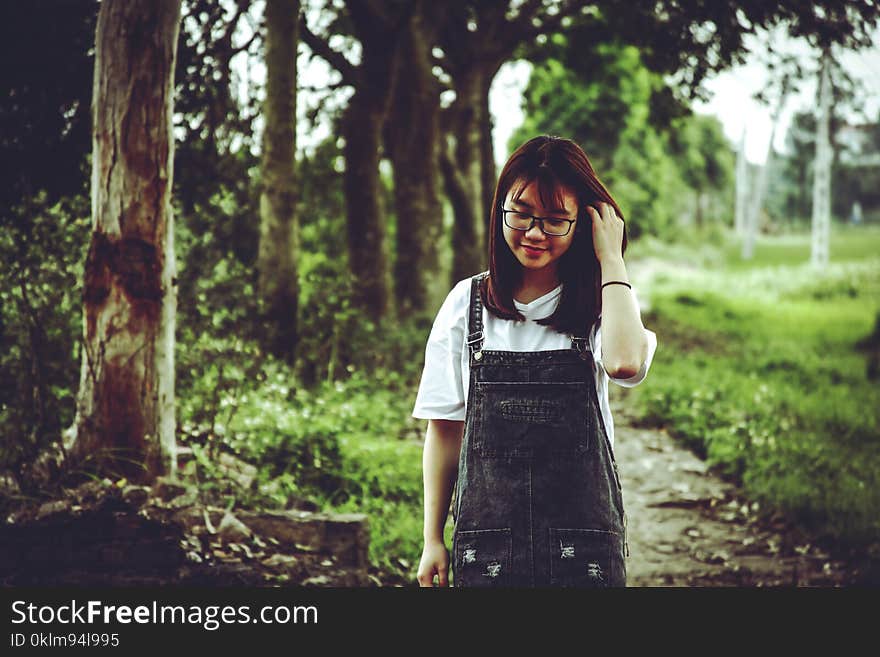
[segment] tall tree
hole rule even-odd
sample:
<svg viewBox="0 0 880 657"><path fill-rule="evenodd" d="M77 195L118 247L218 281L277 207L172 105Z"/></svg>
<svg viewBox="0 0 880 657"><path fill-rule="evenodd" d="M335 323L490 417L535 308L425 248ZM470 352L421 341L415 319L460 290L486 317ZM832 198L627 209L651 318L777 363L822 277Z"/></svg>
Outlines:
<svg viewBox="0 0 880 657"><path fill-rule="evenodd" d="M828 49L823 49L820 68L818 91L818 108L815 157L814 164L811 251L811 264L817 268L827 267L829 256L831 196L831 175L832 153L829 133L831 93L829 72L831 55Z"/></svg>
<svg viewBox="0 0 880 657"><path fill-rule="evenodd" d="M535 41L524 45L519 52L542 68L549 58L560 59L568 69L577 73L585 85L601 76L599 69L603 63L592 56L597 44L619 44L637 46L642 61L649 70L664 75L669 82L661 88L655 89L651 101L651 123L664 128L695 98L707 98L702 83L710 72L725 70L733 63L743 63L746 52L744 35L782 24L791 36L806 38L811 44L826 41L857 47L869 45L871 33L880 17L880 9L874 5L857 1L822 0L809 4L788 0L770 4L749 0L740 0L734 4L705 3L695 0L639 0L598 0L575 15L565 30L564 46L561 53L554 39Z"/></svg>
<svg viewBox="0 0 880 657"><path fill-rule="evenodd" d="M170 198L173 176L173 76L180 22L181 0L102 0L98 19L95 43L92 164L92 236L84 273L83 354L75 424L66 446L73 463L90 462L90 468L142 482L176 469L174 395L175 266Z"/></svg>
<svg viewBox="0 0 880 657"><path fill-rule="evenodd" d="M743 61L743 34L786 20L794 36L823 34L838 42L866 41L870 22L877 20L877 8L857 0L820 0L807 7L798 0L787 0L771 5L753 0L741 0L733 6L692 0L600 0L587 4L570 0L456 0L444 4L443 19L437 23L438 37L432 53L451 81L456 100L440 115L443 134L439 151L446 192L453 208L453 278L465 277L482 267L482 239L488 219L495 176L491 145L491 117L488 111L488 93L495 75L503 63L518 54L538 60L549 35L564 29L573 46L573 56L582 56L586 44L617 42L637 46L645 55L646 65L654 72L676 75L675 91L658 90L651 102L653 120L669 120L672 101L706 95L700 85L708 73L725 69L735 60ZM353 273L357 285L376 285L383 262L375 257L378 234L370 228L378 212L377 161L374 122L385 119L388 83L397 73L397 67L388 68L400 43L398 30L387 30L389 15L398 17L407 0L384 3L348 0L346 21L333 21L308 43L313 50L332 64L355 90L346 113L346 187ZM357 64L327 46L330 36L353 34L361 46ZM409 24L405 21L391 21L398 26Z"/></svg>
<svg viewBox="0 0 880 657"><path fill-rule="evenodd" d="M702 227L706 219L706 204L712 193L720 193L727 189L733 178L734 161L730 145L724 134L721 122L715 117L700 115L694 115L675 121L670 132L670 144L685 182L694 192L694 218L697 228Z"/></svg>
<svg viewBox="0 0 880 657"><path fill-rule="evenodd" d="M768 43L768 52L772 56L767 66L772 73L770 83L754 96L758 101L770 106L772 113L770 138L767 145L764 165L758 172L751 199L752 203L747 212L742 247L742 257L749 260L752 256L756 234L759 229L760 219L768 177L774 164L774 142L781 115L786 102L790 95L798 91L798 84L803 74L797 57L789 54L775 55L772 46Z"/></svg>
<svg viewBox="0 0 880 657"><path fill-rule="evenodd" d="M265 127L262 152L262 187L260 205L260 238L257 266L259 273L258 288L268 349L279 358L293 362L297 337L298 284L296 258L298 239L296 210L297 200L297 185L295 169L296 131L296 63L298 36L299 0L267 0L265 14L267 28L266 49L267 83L265 105Z"/></svg>
<svg viewBox="0 0 880 657"><path fill-rule="evenodd" d="M748 162L746 156L746 143L747 129L744 125L737 152L736 169L735 200L734 229L735 235L741 236L744 230L745 216L748 205Z"/></svg>
<svg viewBox="0 0 880 657"><path fill-rule="evenodd" d="M871 170L876 171L876 167L861 167L855 168L845 165L840 156L845 147L838 137L842 128L856 120L863 120L869 127L872 123L862 110L866 105L863 90L834 56L828 57L829 73L829 89L831 96L828 134L832 155L832 170L831 179L836 187L842 184L841 193L833 195L831 216L843 216L851 210L852 199L878 187ZM816 153L817 109L794 113L786 137L786 154L780 163L780 177L783 182L782 194L768 197L766 203L768 211L791 222L798 218L802 220L811 214L813 190L812 186L813 168ZM821 77L819 51L808 75L817 80ZM818 84L814 109L820 106ZM857 184L851 186L850 181Z"/></svg>
<svg viewBox="0 0 880 657"><path fill-rule="evenodd" d="M360 62L355 65L339 51L329 47L329 37L322 38L310 30L304 15L301 20L303 39L314 53L322 57L342 75L343 82L354 87L354 92L341 119L345 158L344 189L346 204L346 226L349 261L354 287L353 304L374 322L385 316L388 306L387 269L384 251L384 220L381 209L379 163L381 158L382 130L388 111L397 70L396 62L401 33L415 9L415 0L397 0L381 3L364 0L345 0L345 15L339 17L334 25L355 36L361 47Z"/></svg>
<svg viewBox="0 0 880 657"><path fill-rule="evenodd" d="M436 39L436 27L442 19L443 4L417 0L416 7L400 35L400 55L396 61L397 69L389 115L385 124L385 143L393 167L396 226L396 250L393 276L398 315L404 316L426 308L431 281L436 279L438 263L438 250L443 229L443 214L439 196L440 105L439 98L441 86L433 71L432 45Z"/></svg>
<svg viewBox="0 0 880 657"><path fill-rule="evenodd" d="M441 65L453 81L455 100L443 113L443 127L447 140L446 148L441 149L442 168L454 215L452 279L457 280L473 274L484 267L485 250L482 246L489 222L496 175L492 143L492 121L488 101L490 88L499 69L522 43L554 31L583 5L572 0L509 2L491 2L483 0L457 0L448 4L438 43L443 54Z"/></svg>

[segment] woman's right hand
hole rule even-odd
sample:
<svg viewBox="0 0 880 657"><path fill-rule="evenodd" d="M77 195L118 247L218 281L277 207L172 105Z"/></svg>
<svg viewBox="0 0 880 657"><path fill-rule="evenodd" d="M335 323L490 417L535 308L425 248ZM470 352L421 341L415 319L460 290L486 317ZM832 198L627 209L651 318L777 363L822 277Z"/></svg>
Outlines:
<svg viewBox="0 0 880 657"><path fill-rule="evenodd" d="M421 558L417 573L417 577L420 587L433 587L435 574L437 577L439 587L448 587L449 556L448 551L443 541L438 540L434 541L426 542Z"/></svg>

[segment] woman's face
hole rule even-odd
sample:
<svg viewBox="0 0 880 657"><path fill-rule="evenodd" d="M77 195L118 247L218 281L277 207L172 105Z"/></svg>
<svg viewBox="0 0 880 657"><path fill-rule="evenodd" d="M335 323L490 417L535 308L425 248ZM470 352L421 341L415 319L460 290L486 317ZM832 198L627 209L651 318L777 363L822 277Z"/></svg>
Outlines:
<svg viewBox="0 0 880 657"><path fill-rule="evenodd" d="M505 213L507 221L502 221L504 238L509 247L522 266L531 270L540 270L548 266L555 269L559 259L570 247L574 240L576 223L571 224L567 234L563 236L551 236L543 233L536 220L528 231L517 230L507 225L509 220L512 224L521 221L521 225L528 226L528 220L523 221L523 216L516 220L511 213ZM513 185L507 195L502 206L504 210L513 210L540 218L576 220L578 215L577 198L571 190L565 187L561 187L561 195L564 202L562 207L546 207L542 205L536 182L531 182L525 187L517 200L513 200L514 191L519 185ZM566 222L546 221L543 227L549 231L563 232L569 226Z"/></svg>

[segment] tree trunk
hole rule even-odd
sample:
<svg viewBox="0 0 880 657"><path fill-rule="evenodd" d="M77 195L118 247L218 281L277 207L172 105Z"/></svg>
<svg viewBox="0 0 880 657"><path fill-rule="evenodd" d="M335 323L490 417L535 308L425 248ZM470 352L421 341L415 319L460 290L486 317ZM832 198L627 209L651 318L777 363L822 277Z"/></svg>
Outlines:
<svg viewBox="0 0 880 657"><path fill-rule="evenodd" d="M748 163L745 152L746 138L746 129L745 126L742 132L737 155L735 191L735 204L734 227L735 235L744 237L749 205Z"/></svg>
<svg viewBox="0 0 880 657"><path fill-rule="evenodd" d="M761 215L769 171L772 164L774 151L773 144L780 117L787 98L787 88L783 87L782 93L773 113L770 140L767 147L767 153L764 166L759 170L751 207L748 212L742 251L742 259L747 260L752 259L756 235L760 229Z"/></svg>
<svg viewBox="0 0 880 657"><path fill-rule="evenodd" d="M353 304L374 321L379 321L388 311L387 258L384 248L384 219L382 215L380 194L381 184L379 166L383 124L388 111L395 73L396 44L365 35L362 39L362 61L360 68L361 82L356 87L343 119L345 169L343 183L346 205L349 263L353 279Z"/></svg>
<svg viewBox="0 0 880 657"><path fill-rule="evenodd" d="M492 119L489 107L489 93L493 79L504 60L500 56L478 62L456 75L456 99L450 109L450 133L455 140L454 162L461 179L457 183L454 178L447 178L446 183L455 212L455 226L452 238L453 258L453 283L486 268L488 264L487 244L496 178L492 132ZM469 200L470 211L466 213L456 206L455 197L463 192ZM459 187L456 192L450 187ZM469 221L471 226L463 225Z"/></svg>
<svg viewBox="0 0 880 657"><path fill-rule="evenodd" d="M702 190L696 190L696 197L695 226L698 231L703 227L704 219L703 213L704 199L704 194Z"/></svg>
<svg viewBox="0 0 880 657"><path fill-rule="evenodd" d="M83 355L76 419L66 445L71 461L91 471L147 482L159 474L176 470L174 400L174 334L176 305L173 224L170 202L173 177L173 75L180 22L181 0L104 0L100 6L96 36L93 104L92 237L84 271L84 322Z"/></svg>
<svg viewBox="0 0 880 657"><path fill-rule="evenodd" d="M829 247L831 204L831 171L833 156L829 135L829 127L832 97L831 81L829 73L830 61L829 50L823 49L820 63L819 98L819 109L816 127L816 147L813 171L813 193L811 243L811 266L819 268L827 267L829 259Z"/></svg>
<svg viewBox="0 0 880 657"><path fill-rule="evenodd" d="M450 108L451 116L450 128L455 141L453 161L457 174L451 178L447 176L446 183L454 213L454 224L452 236L453 261L452 266L452 280L456 282L482 270L487 257L483 247L485 218L489 207L484 207L483 150L484 135L482 117L485 105L483 95L484 88L480 68L476 66L456 80L456 99ZM460 194L464 192L469 207L465 210L461 205ZM449 186L460 187L454 194ZM449 172L448 167L444 167L444 172Z"/></svg>
<svg viewBox="0 0 880 657"><path fill-rule="evenodd" d="M437 250L443 230L443 212L438 196L439 113L440 107L438 86L432 72L430 26L425 24L425 14L416 13L401 37L398 71L391 110L386 126L386 138L394 173L394 196L397 220L394 282L398 313L401 318L426 308L432 281L436 280L439 262Z"/></svg>
<svg viewBox="0 0 880 657"><path fill-rule="evenodd" d="M264 106L265 128L263 141L262 190L260 201L260 240L257 266L259 273L259 292L262 309L262 324L265 331L267 348L278 358L292 364L297 340L298 282L296 261L298 237L296 207L298 195L295 168L296 126L296 57L297 51L299 0L267 0L265 11L267 31L266 44L267 86Z"/></svg>
<svg viewBox="0 0 880 657"><path fill-rule="evenodd" d="M381 217L380 198L379 152L381 137L382 115L367 96L372 92L358 89L352 98L344 120L345 155L344 192L346 201L347 227L347 238L350 267L353 279L353 305L360 309L376 322L386 314L388 303L386 280L386 263L387 255L384 251L384 225Z"/></svg>
<svg viewBox="0 0 880 657"><path fill-rule="evenodd" d="M494 155L494 148L492 132L494 125L489 106L489 94L495 71L483 78L482 105L482 110L480 114L481 146L482 211L481 219L485 245L488 246L488 238L494 192L497 181L497 177Z"/></svg>
<svg viewBox="0 0 880 657"><path fill-rule="evenodd" d="M472 255L461 252L473 247L477 240L475 230L477 223L477 219L474 215L474 205L471 201L470 190L464 175L458 168L453 156L447 144L441 144L440 155L440 161L445 190L451 204L453 216L452 239L452 268L451 277L453 283L474 274L477 270L476 263L476 254Z"/></svg>

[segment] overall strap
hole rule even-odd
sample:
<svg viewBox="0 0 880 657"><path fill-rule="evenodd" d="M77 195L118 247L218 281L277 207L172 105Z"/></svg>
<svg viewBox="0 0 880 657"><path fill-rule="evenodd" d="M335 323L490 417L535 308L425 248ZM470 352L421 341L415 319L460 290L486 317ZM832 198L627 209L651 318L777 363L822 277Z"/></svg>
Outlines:
<svg viewBox="0 0 880 657"><path fill-rule="evenodd" d="M474 359L480 360L482 356L483 335L482 314L482 303L479 291L479 287L482 280L488 276L488 272L483 272L471 278L470 303L469 302L468 324L468 330L467 345Z"/></svg>

